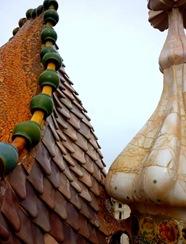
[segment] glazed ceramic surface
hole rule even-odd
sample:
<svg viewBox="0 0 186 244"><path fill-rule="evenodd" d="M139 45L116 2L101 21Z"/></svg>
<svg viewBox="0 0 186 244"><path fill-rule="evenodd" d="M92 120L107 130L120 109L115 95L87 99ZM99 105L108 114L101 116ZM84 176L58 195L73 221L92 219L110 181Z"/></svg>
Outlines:
<svg viewBox="0 0 186 244"><path fill-rule="evenodd" d="M163 74L163 80L164 84L161 99L155 111L145 125L116 159L112 165L107 176L106 184L107 190L111 196L124 202L150 202L167 205L176 206L186 206L186 118L186 66L185 62L186 58L186 39L184 31L184 24L182 6L184 9L185 1L178 1L174 7L175 1L165 1L168 3L161 6L162 1L155 1L151 0L148 5L155 11L150 11L150 18L152 25L160 29L164 25L156 24L161 22L160 13L166 12L168 16L168 35L159 58L160 69Z"/></svg>

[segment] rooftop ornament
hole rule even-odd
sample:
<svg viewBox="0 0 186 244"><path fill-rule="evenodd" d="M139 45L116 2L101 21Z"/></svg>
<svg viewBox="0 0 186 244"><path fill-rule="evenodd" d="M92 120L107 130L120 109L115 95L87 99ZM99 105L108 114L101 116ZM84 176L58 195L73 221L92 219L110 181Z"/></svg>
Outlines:
<svg viewBox="0 0 186 244"><path fill-rule="evenodd" d="M42 89L41 93L33 97L30 104L30 110L32 114L32 117L30 121L25 121L17 124L13 130L12 139L12 145L2 142L0 144L0 175L3 176L7 174L16 167L18 162L19 156L22 152L24 148L31 149L40 141L41 135L41 129L42 129L44 120L51 114L53 109L52 92L57 89L59 82L59 77L56 71L62 66L62 60L60 56L55 49L55 45L57 38L57 34L53 28L57 24L59 17L57 13L58 5L57 1L53 0L45 0L42 7L41 5L36 9L30 9L26 12L26 16L28 20L35 18L44 11L44 15L43 19L44 25L41 35L42 46L41 53L41 61L45 69L38 79L40 85ZM25 19L21 19L19 22L19 27L15 28L12 35L16 35L19 30L25 23Z"/></svg>
<svg viewBox="0 0 186 244"><path fill-rule="evenodd" d="M160 55L159 61L160 69L163 74L164 85L160 101L155 111L145 125L116 159L113 163L108 173L106 183L107 191L115 198L125 203L133 204L140 208L146 204L167 206L176 207L186 207L186 113L186 39L184 29L186 21L185 17L186 1L184 0L177 1L169 0L149 0L148 5L150 10L149 15L149 20L152 25L162 31L168 28L168 34L163 48Z"/></svg>

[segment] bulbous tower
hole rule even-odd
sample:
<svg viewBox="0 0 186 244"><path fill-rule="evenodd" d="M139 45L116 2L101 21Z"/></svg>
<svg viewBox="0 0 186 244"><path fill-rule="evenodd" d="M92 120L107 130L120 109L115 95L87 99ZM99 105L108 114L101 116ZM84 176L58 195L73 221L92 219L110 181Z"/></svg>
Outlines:
<svg viewBox="0 0 186 244"><path fill-rule="evenodd" d="M168 0L164 1L158 0L151 0L148 2L149 14L149 21L153 26L161 31L168 29L167 37L159 58L160 69L163 74L163 90L161 98L155 111L145 125L115 160L109 170L106 181L106 188L110 195L123 202L127 202L131 206L132 212L138 212L136 214L139 224L138 234L141 238L146 221L152 230L146 230L152 232L150 237L142 237L147 241L151 238L152 243L177 243L184 240L184 227L186 223L186 130L186 39L184 29L186 22L186 14L185 9L186 5L186 1L181 1ZM165 237L161 232L165 225L166 226ZM168 233L168 229L172 229L175 235Z"/></svg>

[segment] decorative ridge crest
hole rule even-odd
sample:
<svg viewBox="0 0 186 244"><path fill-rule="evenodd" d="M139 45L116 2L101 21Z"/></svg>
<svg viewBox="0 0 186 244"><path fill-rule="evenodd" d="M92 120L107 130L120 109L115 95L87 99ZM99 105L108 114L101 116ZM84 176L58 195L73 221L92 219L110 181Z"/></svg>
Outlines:
<svg viewBox="0 0 186 244"><path fill-rule="evenodd" d="M186 13L185 15L186 9L186 0L149 0L148 3L148 8L150 9L149 14L149 21L153 27L158 29L161 31L168 29L168 13L174 8L179 8L179 9L182 13L183 17L184 27L186 27Z"/></svg>
<svg viewBox="0 0 186 244"><path fill-rule="evenodd" d="M19 123L14 127L12 135L12 143L8 144L0 141L0 175L3 176L7 174L17 166L19 155L21 155L24 149L29 149L33 148L37 144L38 144L41 138L41 130L47 117L52 113L53 109L52 93L56 90L59 84L59 76L57 72L62 65L62 59L55 49L55 45L57 38L57 34L53 28L58 22L59 18L57 11L58 7L58 4L56 0L45 0L42 7L40 6L36 9L31 9L26 12L27 19L35 18L37 16L41 14L44 9L43 20L43 27L41 33L41 37L42 47L40 55L42 64L45 69L38 78L38 81L41 88L41 93L33 97L30 103L30 111L32 115L31 119L23 122ZM15 34L18 32L19 28L12 32ZM25 23L20 23L21 25Z"/></svg>

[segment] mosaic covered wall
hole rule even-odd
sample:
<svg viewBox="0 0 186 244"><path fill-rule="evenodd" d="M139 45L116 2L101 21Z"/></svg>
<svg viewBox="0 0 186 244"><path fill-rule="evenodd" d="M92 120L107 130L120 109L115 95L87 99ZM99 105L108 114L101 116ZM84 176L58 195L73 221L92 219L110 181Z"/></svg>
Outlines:
<svg viewBox="0 0 186 244"><path fill-rule="evenodd" d="M135 244L167 244L186 243L186 226L183 222L175 220L176 219L167 218L163 218L159 216L153 216L147 215L149 216L137 216L139 217L133 216L132 219L132 234L133 238L132 242Z"/></svg>

